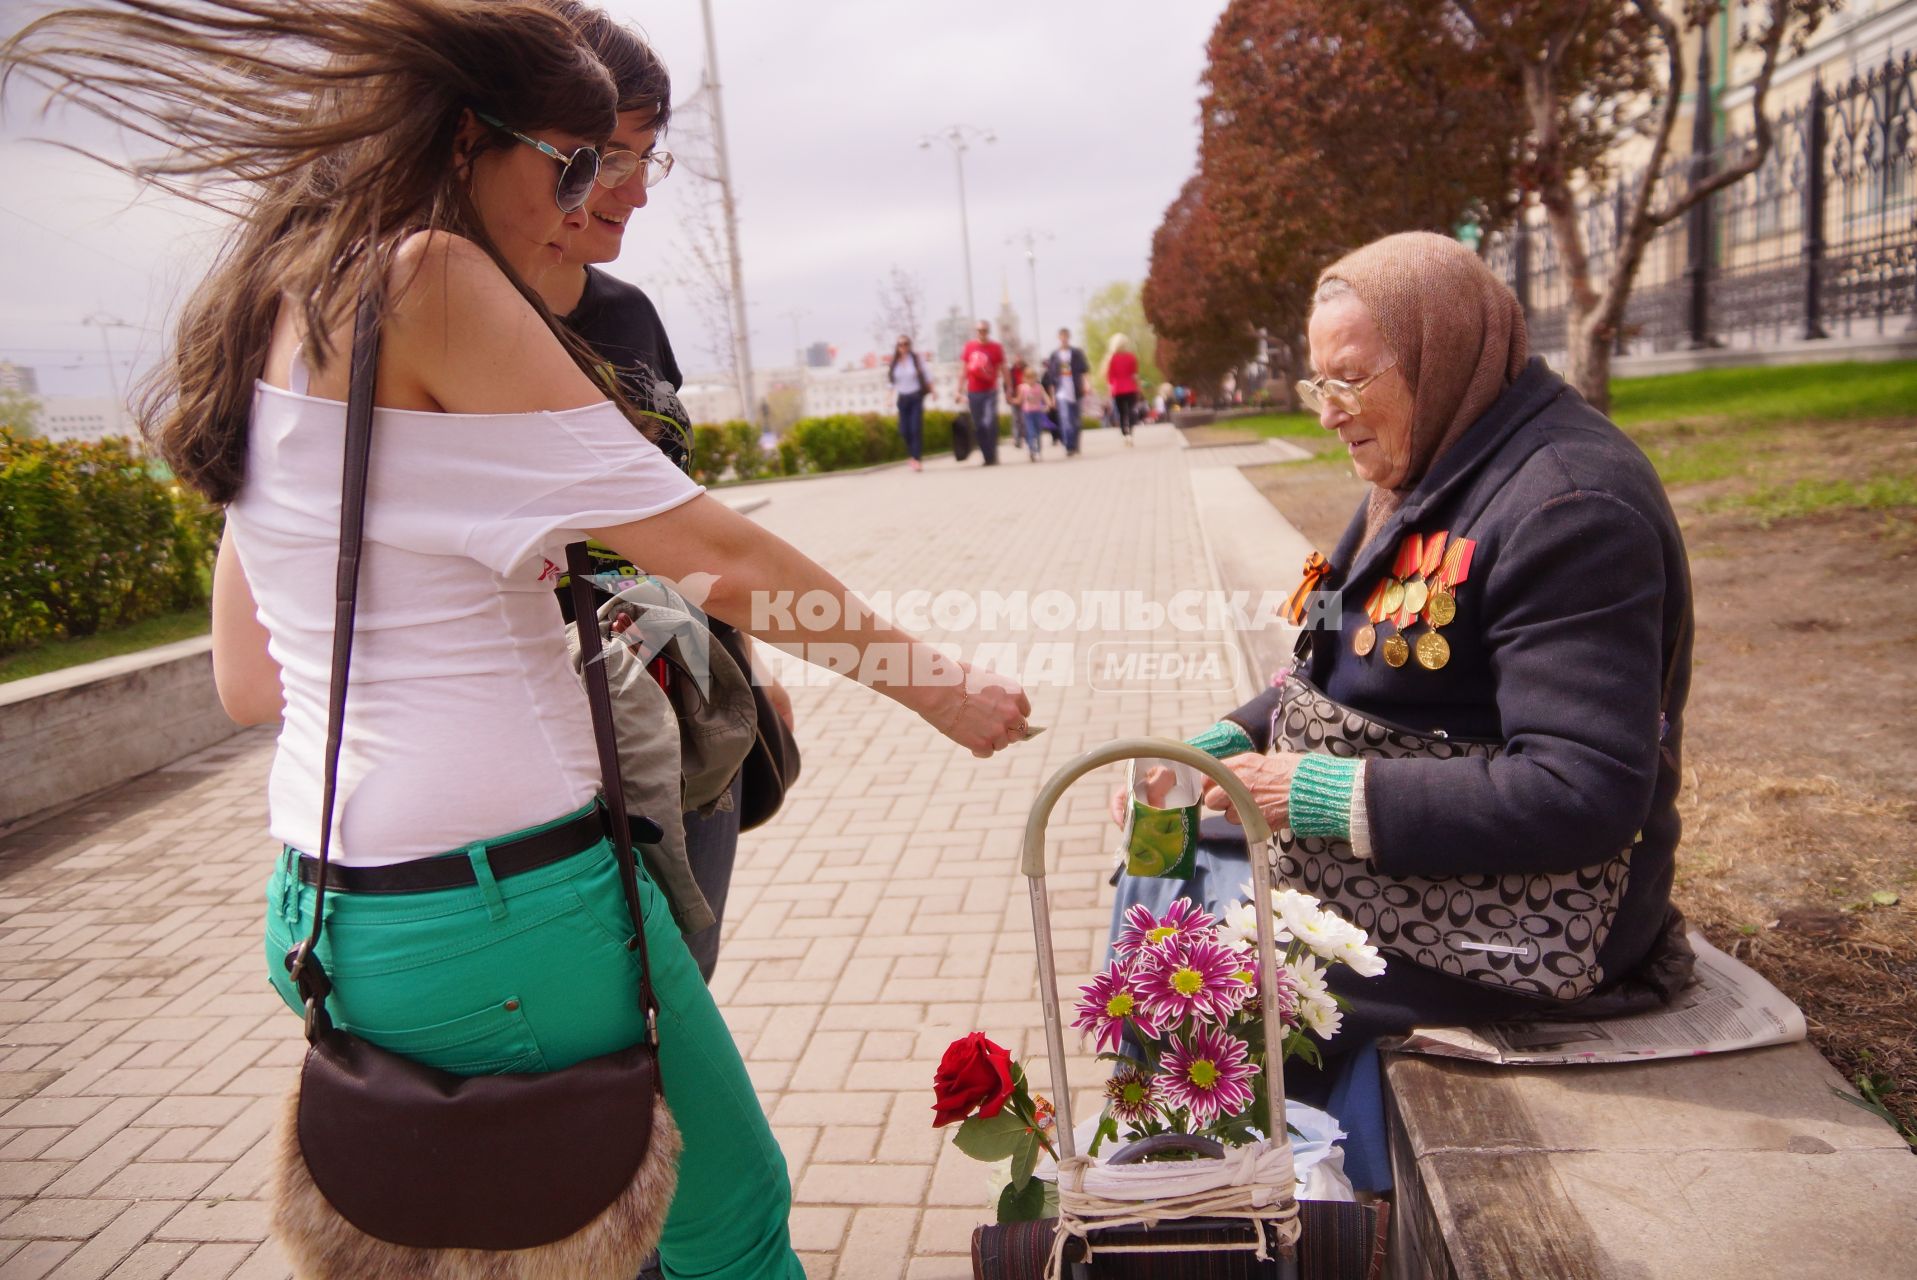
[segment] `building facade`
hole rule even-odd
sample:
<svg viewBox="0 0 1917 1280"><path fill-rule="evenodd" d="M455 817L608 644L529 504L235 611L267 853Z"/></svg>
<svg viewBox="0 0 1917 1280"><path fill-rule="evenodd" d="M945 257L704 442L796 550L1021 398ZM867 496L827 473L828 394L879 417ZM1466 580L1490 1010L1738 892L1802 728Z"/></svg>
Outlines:
<svg viewBox="0 0 1917 1280"><path fill-rule="evenodd" d="M0 392L28 395L36 395L38 390L37 377L33 368L18 365L8 360L0 359Z"/></svg>
<svg viewBox="0 0 1917 1280"><path fill-rule="evenodd" d="M110 396L50 396L40 398L35 423L38 434L47 440L59 442L94 441L110 436L125 436L133 434L115 399Z"/></svg>
<svg viewBox="0 0 1917 1280"><path fill-rule="evenodd" d="M1757 354L1795 344L1893 345L1917 331L1917 121L1917 0L1853 0L1828 18L1800 53L1786 52L1775 71L1767 109L1774 142L1759 169L1656 231L1638 268L1616 349L1621 357L1744 347ZM1612 187L1583 194L1577 210L1595 277L1608 271L1628 203L1648 180L1672 195L1743 155L1751 137L1753 80L1761 65L1756 52L1738 49L1731 14L1686 41L1687 93L1663 169L1646 173L1647 143L1637 139L1618 150ZM1533 206L1519 225L1487 246L1487 256L1525 303L1534 348L1555 358L1565 353L1570 288L1541 209Z"/></svg>

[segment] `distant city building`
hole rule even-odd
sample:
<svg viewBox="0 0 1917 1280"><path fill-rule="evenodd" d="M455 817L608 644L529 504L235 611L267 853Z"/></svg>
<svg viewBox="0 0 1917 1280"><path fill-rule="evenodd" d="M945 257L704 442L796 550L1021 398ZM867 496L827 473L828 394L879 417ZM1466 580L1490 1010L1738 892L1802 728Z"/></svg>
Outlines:
<svg viewBox="0 0 1917 1280"><path fill-rule="evenodd" d="M889 354L883 361L874 356L871 365L833 371L808 370L805 382L802 413L806 418L839 414L873 413L891 415L897 413L897 398L889 378ZM960 365L955 361L928 361L925 367L935 392L934 407L941 401L949 401L960 376Z"/></svg>
<svg viewBox="0 0 1917 1280"><path fill-rule="evenodd" d="M896 414L896 396L889 379L889 353L883 360L874 356L870 365L842 368L774 368L754 371L759 397L788 404L787 414L806 417L864 413ZM679 395L694 423L716 423L739 418L737 393L732 382L721 374L707 373L689 376ZM925 366L938 398L934 405L948 404L961 373L957 361L927 361Z"/></svg>
<svg viewBox="0 0 1917 1280"><path fill-rule="evenodd" d="M37 376L32 368L18 365L6 360L0 360L0 391L29 395L37 394Z"/></svg>
<svg viewBox="0 0 1917 1280"><path fill-rule="evenodd" d="M40 398L40 408L35 419L38 434L45 439L58 442L93 441L110 436L126 436L132 434L115 399L110 396L51 396Z"/></svg>
<svg viewBox="0 0 1917 1280"><path fill-rule="evenodd" d="M821 341L810 344L805 350L805 365L810 368L830 368L836 356L836 347L826 342Z"/></svg>

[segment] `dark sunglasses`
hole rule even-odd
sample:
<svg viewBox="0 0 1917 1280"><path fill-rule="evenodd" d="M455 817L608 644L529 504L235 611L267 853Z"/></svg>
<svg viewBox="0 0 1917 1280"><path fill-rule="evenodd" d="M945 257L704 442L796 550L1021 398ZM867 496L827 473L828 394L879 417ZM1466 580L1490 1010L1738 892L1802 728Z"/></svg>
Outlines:
<svg viewBox="0 0 1917 1280"><path fill-rule="evenodd" d="M486 112L474 111L478 119L531 146L560 163L561 169L555 190L555 202L563 212L572 213L582 208L590 195L595 182L614 188L631 178L638 168L641 158L628 151L617 151L603 157L595 146L581 147L568 156L549 144L512 128Z"/></svg>

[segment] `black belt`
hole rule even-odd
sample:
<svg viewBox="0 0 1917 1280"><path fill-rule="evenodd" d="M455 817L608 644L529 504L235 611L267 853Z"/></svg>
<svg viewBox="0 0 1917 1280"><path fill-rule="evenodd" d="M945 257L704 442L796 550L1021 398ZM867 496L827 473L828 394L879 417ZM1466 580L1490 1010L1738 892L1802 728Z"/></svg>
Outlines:
<svg viewBox="0 0 1917 1280"><path fill-rule="evenodd" d="M477 881L470 859L458 856L441 856L376 866L329 864L328 888L353 893L408 893L476 885ZM607 837L607 814L597 805L591 810L546 831L486 845L487 859L496 880L538 869L589 849ZM638 815L632 815L633 839L643 843L656 843L663 837L657 825ZM303 854L298 859L300 879L309 886L318 884L320 865L317 858Z"/></svg>

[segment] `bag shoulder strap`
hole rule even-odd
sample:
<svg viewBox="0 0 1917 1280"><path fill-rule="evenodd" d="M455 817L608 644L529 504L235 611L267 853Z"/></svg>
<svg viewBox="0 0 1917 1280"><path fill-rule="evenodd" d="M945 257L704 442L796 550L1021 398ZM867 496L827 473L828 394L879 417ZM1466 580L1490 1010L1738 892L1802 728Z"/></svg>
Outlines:
<svg viewBox="0 0 1917 1280"><path fill-rule="evenodd" d="M309 933L285 957L288 972L305 1005L307 1040L314 1041L332 1027L324 1004L333 987L316 954L324 923L337 792L337 776L350 671L370 459L381 320L377 300L362 296L355 317L347 406L332 649L314 919ZM567 546L572 596L577 617L605 799L611 818L611 835L634 935L628 944L640 960L639 997L646 1021L648 1043L657 1048L657 1003L652 981L637 882L636 861L624 797L608 686L584 541Z"/></svg>
<svg viewBox="0 0 1917 1280"><path fill-rule="evenodd" d="M602 790L610 818L611 834L633 933L627 944L640 959L640 1003L646 1019L649 1042L656 1046L658 1005L652 982L643 915L637 883L637 865L619 761L611 695L591 578L591 565L586 541L579 541L566 546L569 586L581 650L581 657L602 776Z"/></svg>
<svg viewBox="0 0 1917 1280"><path fill-rule="evenodd" d="M381 315L376 298L362 295L356 312L352 343L341 490L341 508L326 742L324 750L318 880L311 931L285 956L288 972L305 1005L305 1035L311 1043L333 1027L324 1004L333 987L316 954L324 919L337 788L337 776L353 640L380 335Z"/></svg>

